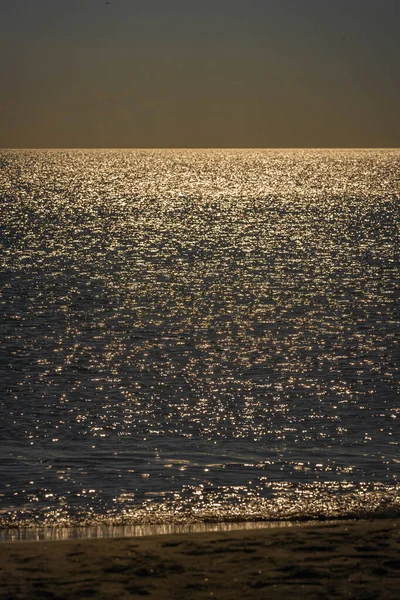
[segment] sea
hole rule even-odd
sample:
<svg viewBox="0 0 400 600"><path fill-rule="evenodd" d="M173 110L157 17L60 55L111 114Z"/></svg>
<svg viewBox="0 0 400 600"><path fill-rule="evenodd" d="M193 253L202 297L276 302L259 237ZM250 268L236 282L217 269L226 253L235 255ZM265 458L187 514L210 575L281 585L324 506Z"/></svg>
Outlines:
<svg viewBox="0 0 400 600"><path fill-rule="evenodd" d="M399 272L400 150L129 149L81 150L0 150L0 539L45 529L163 526L346 519L400 515Z"/></svg>

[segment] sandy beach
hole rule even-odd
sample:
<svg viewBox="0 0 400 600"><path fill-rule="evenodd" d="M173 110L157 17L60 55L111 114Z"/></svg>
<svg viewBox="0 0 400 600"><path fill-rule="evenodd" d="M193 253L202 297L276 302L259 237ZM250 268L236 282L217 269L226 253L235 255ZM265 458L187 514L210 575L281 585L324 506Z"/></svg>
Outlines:
<svg viewBox="0 0 400 600"><path fill-rule="evenodd" d="M140 538L97 539L44 542L17 542L0 544L0 596L2 600L21 599L130 598L147 596L158 599L173 598L214 598L218 599L243 598L325 598L394 599L399 597L400 577L400 519L386 520L332 523L273 529L243 530L229 532L149 536Z"/></svg>

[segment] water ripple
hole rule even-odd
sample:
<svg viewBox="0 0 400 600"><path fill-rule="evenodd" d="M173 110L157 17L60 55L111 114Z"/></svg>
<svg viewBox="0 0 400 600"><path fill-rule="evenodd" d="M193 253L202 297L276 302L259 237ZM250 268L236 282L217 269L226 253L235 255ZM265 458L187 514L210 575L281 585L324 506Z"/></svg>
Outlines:
<svg viewBox="0 0 400 600"><path fill-rule="evenodd" d="M224 520L300 518L372 512L391 505L399 474L399 403L398 316L400 157L399 151L129 150L78 151L1 151L0 174L1 321L0 326L1 411L0 524L108 523L172 522L181 514L185 520ZM202 497L187 490L209 489Z"/></svg>

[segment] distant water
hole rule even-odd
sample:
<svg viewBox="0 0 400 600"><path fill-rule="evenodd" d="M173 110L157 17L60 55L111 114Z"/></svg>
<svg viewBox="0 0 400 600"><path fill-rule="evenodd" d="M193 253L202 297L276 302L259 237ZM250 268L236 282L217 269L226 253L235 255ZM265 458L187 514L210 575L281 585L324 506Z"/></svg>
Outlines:
<svg viewBox="0 0 400 600"><path fill-rule="evenodd" d="M270 520L400 514L399 272L400 151L129 150L0 151L0 244L1 268L0 325L0 526L99 524L121 525Z"/></svg>

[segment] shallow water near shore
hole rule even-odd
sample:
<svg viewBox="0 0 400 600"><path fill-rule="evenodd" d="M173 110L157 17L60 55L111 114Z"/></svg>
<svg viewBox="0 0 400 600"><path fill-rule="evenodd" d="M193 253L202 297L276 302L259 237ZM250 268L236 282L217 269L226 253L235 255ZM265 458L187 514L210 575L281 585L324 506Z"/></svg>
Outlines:
<svg viewBox="0 0 400 600"><path fill-rule="evenodd" d="M400 515L398 292L399 264L400 150L61 150L0 151L1 340L0 519L1 527L145 526L237 522Z"/></svg>
<svg viewBox="0 0 400 600"><path fill-rule="evenodd" d="M235 531L251 531L260 529L281 528L309 525L315 525L315 521L305 522L270 521L254 522L248 521L226 523L222 522L212 523L199 523L177 524L167 523L160 525L147 525L106 526L62 527L48 527L40 528L34 527L4 528L0 529L0 542L44 542L68 540L100 539L107 538L124 538L165 535L174 535L200 533L215 533Z"/></svg>

